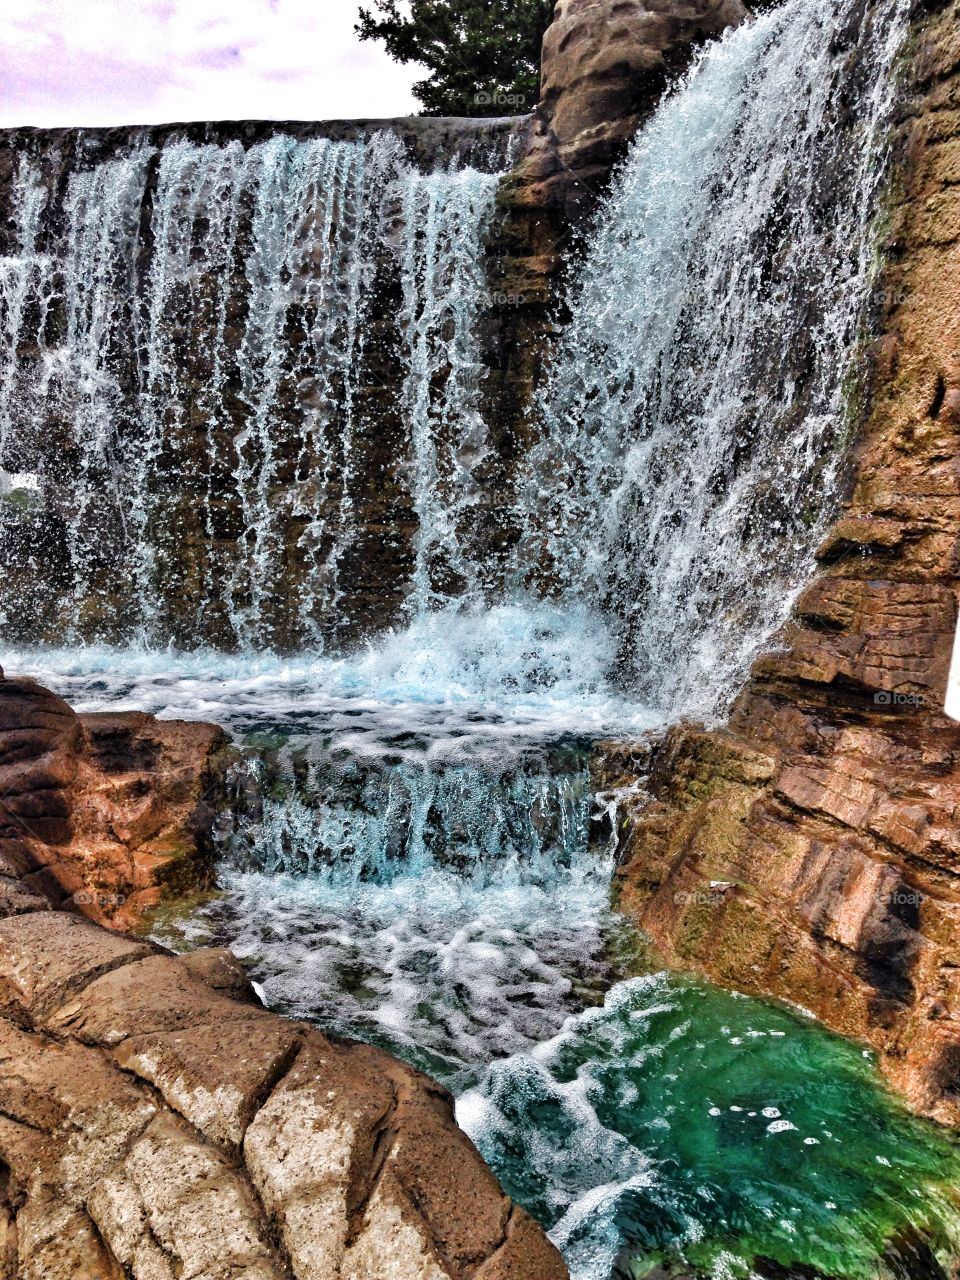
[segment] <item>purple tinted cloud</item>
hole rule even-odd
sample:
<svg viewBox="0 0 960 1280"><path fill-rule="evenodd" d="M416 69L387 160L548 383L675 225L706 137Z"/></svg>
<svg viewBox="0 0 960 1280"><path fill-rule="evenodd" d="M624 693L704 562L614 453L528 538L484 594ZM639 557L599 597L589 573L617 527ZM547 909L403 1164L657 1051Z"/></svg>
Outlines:
<svg viewBox="0 0 960 1280"><path fill-rule="evenodd" d="M396 67L377 46L359 44L353 30L359 0L6 0L0 12L0 124L113 124L195 118L323 118L406 113L417 108L409 93L419 69Z"/></svg>

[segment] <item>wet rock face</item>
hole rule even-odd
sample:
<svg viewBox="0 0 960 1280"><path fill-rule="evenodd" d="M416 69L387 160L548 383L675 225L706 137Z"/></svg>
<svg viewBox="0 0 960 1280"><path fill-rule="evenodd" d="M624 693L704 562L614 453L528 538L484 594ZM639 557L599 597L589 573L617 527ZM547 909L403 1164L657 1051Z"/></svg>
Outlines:
<svg viewBox="0 0 960 1280"><path fill-rule="evenodd" d="M57 904L65 903L95 919L127 928L169 888L182 893L209 885L212 879L211 827L220 777L218 759L225 742L223 732L211 725L157 720L141 713L107 713L78 717L62 699L31 681L0 678L0 900L11 910L34 910L36 894Z"/></svg>
<svg viewBox="0 0 960 1280"><path fill-rule="evenodd" d="M954 2L917 17L913 89L905 96L897 137L898 178L887 265L878 292L878 329L869 399L848 506L818 554L822 571L803 594L777 651L759 660L723 731L676 726L654 755L647 802L633 807L623 838L618 894L671 960L743 990L796 1000L832 1027L874 1045L885 1073L916 1108L949 1123L960 1124L960 928L958 814L960 807L960 729L941 714L957 617L957 567L960 560L960 444L953 404L960 401L960 197L956 159L960 138L960 7Z"/></svg>

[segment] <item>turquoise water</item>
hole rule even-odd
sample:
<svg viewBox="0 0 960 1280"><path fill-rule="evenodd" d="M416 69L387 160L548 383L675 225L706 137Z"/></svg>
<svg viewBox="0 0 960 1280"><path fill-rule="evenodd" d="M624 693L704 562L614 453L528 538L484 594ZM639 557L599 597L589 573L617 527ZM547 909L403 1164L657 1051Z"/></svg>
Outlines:
<svg viewBox="0 0 960 1280"><path fill-rule="evenodd" d="M511 1194L549 1228L578 1280L607 1280L616 1265L623 1276L643 1277L657 1264L688 1273L692 1268L719 1277L808 1269L843 1278L940 1275L934 1255L955 1253L960 1226L960 1149L947 1133L914 1118L880 1086L870 1055L797 1015L683 976L660 974L622 982L608 993L604 1007L582 1012L546 1045L492 1065L481 1082L459 1100L458 1115Z"/></svg>

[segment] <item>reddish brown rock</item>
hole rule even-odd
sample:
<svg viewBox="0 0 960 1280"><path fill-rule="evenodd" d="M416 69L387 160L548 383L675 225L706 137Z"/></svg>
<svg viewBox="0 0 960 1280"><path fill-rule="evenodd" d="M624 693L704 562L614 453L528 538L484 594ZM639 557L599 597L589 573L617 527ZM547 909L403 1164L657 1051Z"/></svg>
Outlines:
<svg viewBox="0 0 960 1280"><path fill-rule="evenodd" d="M850 502L818 553L823 570L804 592L776 651L760 659L722 732L676 726L653 755L646 801L631 804L618 879L619 902L643 924L668 959L747 992L784 998L808 1008L830 1026L875 1046L885 1074L919 1111L960 1125L960 729L941 714L958 609L960 554L960 441L954 409L960 398L960 110L960 7L955 0L917 19L913 90L904 103L897 140L898 196L889 238L891 251L881 288L883 337L876 345L869 407L855 455L855 481Z"/></svg>
<svg viewBox="0 0 960 1280"><path fill-rule="evenodd" d="M69 898L76 908L93 918L129 928L168 886L180 893L209 884L212 876L209 826L219 781L218 754L226 742L222 731L211 725L158 720L141 712L77 716L64 700L30 680L0 677L0 898L10 912L27 908L37 895L58 904ZM6 875L10 856L30 863L15 891Z"/></svg>

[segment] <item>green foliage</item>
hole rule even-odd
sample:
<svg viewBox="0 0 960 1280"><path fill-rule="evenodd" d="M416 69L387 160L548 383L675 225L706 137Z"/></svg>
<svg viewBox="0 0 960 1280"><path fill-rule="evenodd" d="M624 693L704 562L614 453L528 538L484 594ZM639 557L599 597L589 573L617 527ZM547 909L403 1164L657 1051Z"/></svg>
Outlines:
<svg viewBox="0 0 960 1280"><path fill-rule="evenodd" d="M397 0L373 0L373 9L362 8L356 30L362 40L383 40L390 56L401 63L420 62L431 74L413 88L425 115L500 116L530 112L538 101L540 57L543 35L552 18L554 0L410 0L408 17L402 11Z"/></svg>

